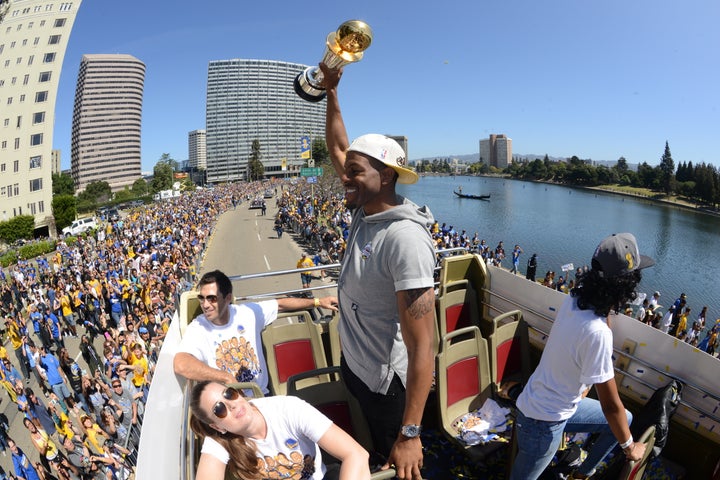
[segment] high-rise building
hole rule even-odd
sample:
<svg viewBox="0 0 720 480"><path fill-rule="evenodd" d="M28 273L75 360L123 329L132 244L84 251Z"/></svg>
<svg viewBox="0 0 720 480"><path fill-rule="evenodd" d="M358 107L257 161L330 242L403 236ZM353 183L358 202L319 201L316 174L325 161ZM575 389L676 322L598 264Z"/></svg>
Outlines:
<svg viewBox="0 0 720 480"><path fill-rule="evenodd" d="M246 178L248 162L251 156L253 141L258 140L260 147L260 160L263 164L266 176L281 176L287 173L296 174L306 160L300 158L301 137L310 135L311 141L325 136L325 102L311 103L299 98L293 90L293 80L297 74L305 69L306 65L269 60L232 59L210 62L208 70L206 113L207 169L207 182L233 181ZM287 171L282 169L283 162L287 167Z"/></svg>
<svg viewBox="0 0 720 480"><path fill-rule="evenodd" d="M503 134L491 134L488 139L484 139L480 141L480 162L484 164L502 169L506 168L512 161L512 140Z"/></svg>
<svg viewBox="0 0 720 480"><path fill-rule="evenodd" d="M96 181L106 181L113 191L121 190L141 177L141 125L145 67L144 63L131 55L121 54L87 54L82 57L78 76L73 114L71 153L72 175L77 191L83 191L89 183Z"/></svg>
<svg viewBox="0 0 720 480"><path fill-rule="evenodd" d="M52 174L60 174L62 170L61 163L61 151L57 149L53 149L51 153L51 168Z"/></svg>
<svg viewBox="0 0 720 480"><path fill-rule="evenodd" d="M188 166L192 169L205 169L207 166L206 141L206 131L202 129L189 132L188 137L188 160L189 158Z"/></svg>
<svg viewBox="0 0 720 480"><path fill-rule="evenodd" d="M55 234L52 213L52 165L51 158L55 109L60 74L71 31L82 0L63 2L44 0L15 0L11 2L0 2L0 132L0 222L21 215L34 215L36 232L41 235Z"/></svg>

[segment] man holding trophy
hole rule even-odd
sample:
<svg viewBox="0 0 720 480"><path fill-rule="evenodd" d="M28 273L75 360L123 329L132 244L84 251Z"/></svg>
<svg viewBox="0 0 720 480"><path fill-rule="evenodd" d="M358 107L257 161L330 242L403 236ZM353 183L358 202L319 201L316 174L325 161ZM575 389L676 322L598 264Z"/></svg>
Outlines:
<svg viewBox="0 0 720 480"><path fill-rule="evenodd" d="M406 166L406 154L397 142L383 135L367 134L349 142L341 113L337 90L343 66L329 65L325 57L319 66L322 79L321 89L327 97L326 118L326 142L334 167L344 185L346 204L354 212L348 245L338 283L341 340L343 351L341 364L344 381L359 402L368 421L376 450L387 458L384 468L394 466L400 479L421 479L423 454L420 436L423 412L432 381L434 362L434 315L435 301L433 275L436 255L428 229L434 220L428 208L419 206L395 193L396 183L415 183L419 176ZM351 47L370 32L366 24L356 22L367 28L345 34L352 35ZM345 44L341 37L337 44Z"/></svg>

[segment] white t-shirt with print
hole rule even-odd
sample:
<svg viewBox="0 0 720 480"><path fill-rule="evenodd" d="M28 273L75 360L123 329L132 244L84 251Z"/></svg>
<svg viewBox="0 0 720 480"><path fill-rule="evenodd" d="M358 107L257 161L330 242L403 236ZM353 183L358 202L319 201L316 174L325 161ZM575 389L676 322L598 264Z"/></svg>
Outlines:
<svg viewBox="0 0 720 480"><path fill-rule="evenodd" d="M331 420L306 402L296 397L288 396L275 396L249 400L251 404L255 405L264 417L267 424L267 437L261 440L251 439L256 445L261 467L262 478L293 478L323 480L326 470L322 462L321 452L317 443L332 425ZM230 456L225 448L211 437L205 437L201 453L211 455L227 465Z"/></svg>
<svg viewBox="0 0 720 480"><path fill-rule="evenodd" d="M278 304L275 299L261 302L236 305L229 305L229 322L224 326L218 326L207 320L204 314L200 315L187 326L178 351L190 354L210 366L232 373L239 382L253 381L257 383L266 394L268 390L268 370L262 350L261 331L278 317Z"/></svg>

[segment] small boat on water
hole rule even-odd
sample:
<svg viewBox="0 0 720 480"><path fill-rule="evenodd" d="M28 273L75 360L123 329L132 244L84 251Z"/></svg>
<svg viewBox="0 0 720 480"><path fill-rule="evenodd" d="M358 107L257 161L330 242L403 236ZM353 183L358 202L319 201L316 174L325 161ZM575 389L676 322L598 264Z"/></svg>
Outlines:
<svg viewBox="0 0 720 480"><path fill-rule="evenodd" d="M489 200L491 196L491 194L483 195L479 195L465 194L461 193L463 192L453 191L454 194L461 198L465 198L483 200Z"/></svg>

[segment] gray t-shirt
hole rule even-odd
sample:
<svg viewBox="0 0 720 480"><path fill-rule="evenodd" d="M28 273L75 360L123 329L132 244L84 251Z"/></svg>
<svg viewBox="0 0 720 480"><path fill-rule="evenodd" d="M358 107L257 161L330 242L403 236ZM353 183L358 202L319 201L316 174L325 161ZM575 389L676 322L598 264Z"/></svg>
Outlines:
<svg viewBox="0 0 720 480"><path fill-rule="evenodd" d="M338 283L339 306L341 318L339 326L344 358L352 371L374 392L385 394L395 373L405 385L407 375L407 351L402 338L396 292L434 286L435 249L428 228L433 222L432 214L427 207L420 207L400 196L401 204L381 213L366 216L361 208L354 212L348 240L348 244Z"/></svg>

